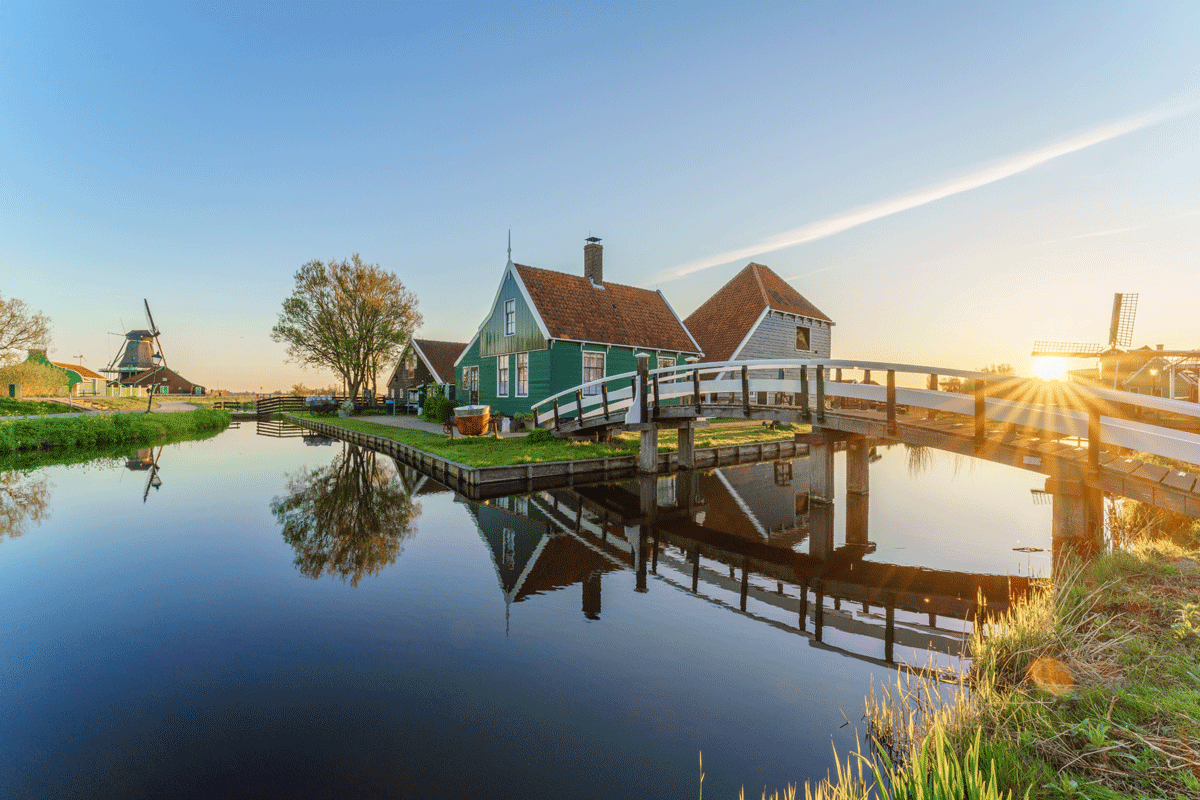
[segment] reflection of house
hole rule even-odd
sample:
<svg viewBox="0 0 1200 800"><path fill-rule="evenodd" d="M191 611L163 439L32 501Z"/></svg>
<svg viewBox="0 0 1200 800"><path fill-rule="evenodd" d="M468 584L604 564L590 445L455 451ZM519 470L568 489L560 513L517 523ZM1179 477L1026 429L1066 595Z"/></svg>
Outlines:
<svg viewBox="0 0 1200 800"><path fill-rule="evenodd" d="M456 364L459 399L466 403L473 397L502 414L529 413L534 402L588 381L636 370L636 352L650 353L650 368L675 365L688 356L699 356L701 351L661 292L638 288L604 281L600 240L590 240L584 249L584 275L573 275L515 264L509 259L489 313Z"/></svg>
<svg viewBox="0 0 1200 800"><path fill-rule="evenodd" d="M687 318L685 324L705 353L705 361L823 357L829 357L831 350L831 320L768 267L751 262Z"/></svg>
<svg viewBox="0 0 1200 800"><path fill-rule="evenodd" d="M448 342L413 338L407 345L388 381L388 396L394 400L407 402L409 393L429 384L454 384L454 362L467 347L466 343Z"/></svg>
<svg viewBox="0 0 1200 800"><path fill-rule="evenodd" d="M547 594L578 583L582 585L584 615L591 619L598 619L600 611L600 575L618 568L613 562L570 535L558 532L537 506L524 497L498 498L486 504L468 503L467 508L474 518L481 536L489 548L506 606L539 594Z"/></svg>
<svg viewBox="0 0 1200 800"><path fill-rule="evenodd" d="M704 527L755 541L765 541L782 547L795 547L808 537L808 479L805 473L793 478L792 467L795 463L802 470L807 469L807 459L718 469L710 473L700 473L700 493L706 504L703 521Z"/></svg>

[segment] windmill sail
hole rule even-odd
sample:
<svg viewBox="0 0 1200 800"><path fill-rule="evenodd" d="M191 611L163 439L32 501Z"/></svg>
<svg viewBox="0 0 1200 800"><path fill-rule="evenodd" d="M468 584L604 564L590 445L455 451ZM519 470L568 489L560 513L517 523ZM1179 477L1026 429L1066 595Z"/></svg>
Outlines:
<svg viewBox="0 0 1200 800"><path fill-rule="evenodd" d="M1138 294L1132 293L1115 293L1110 324L1109 347L1130 347L1132 342L1132 334L1138 299Z"/></svg>

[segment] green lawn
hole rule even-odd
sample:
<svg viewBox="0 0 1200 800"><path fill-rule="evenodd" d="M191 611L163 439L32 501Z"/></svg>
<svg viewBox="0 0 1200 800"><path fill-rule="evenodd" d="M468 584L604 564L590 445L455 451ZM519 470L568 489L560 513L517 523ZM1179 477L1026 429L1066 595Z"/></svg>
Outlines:
<svg viewBox="0 0 1200 800"><path fill-rule="evenodd" d="M69 412L72 410L65 401L61 403L45 401L22 400L4 397L0 399L0 417L12 416L52 414Z"/></svg>
<svg viewBox="0 0 1200 800"><path fill-rule="evenodd" d="M582 442L556 439L532 443L524 436L497 439L491 436L471 437L455 436L453 440L442 434L383 425L371 422L369 417L336 418L293 412L293 416L310 418L337 426L398 441L471 467L498 466L557 461L580 460L638 454L639 439L636 434L621 434L608 443ZM808 430L808 426L796 426L774 430L753 423L748 425L697 429L696 447L727 446L772 441L790 441L796 431ZM659 439L659 452L673 452L677 446L677 433L672 431L661 433Z"/></svg>

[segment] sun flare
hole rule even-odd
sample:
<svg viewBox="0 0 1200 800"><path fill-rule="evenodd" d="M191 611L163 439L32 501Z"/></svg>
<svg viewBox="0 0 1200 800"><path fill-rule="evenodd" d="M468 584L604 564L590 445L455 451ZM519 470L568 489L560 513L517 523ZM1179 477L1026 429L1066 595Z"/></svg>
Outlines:
<svg viewBox="0 0 1200 800"><path fill-rule="evenodd" d="M1068 370L1067 360L1061 357L1046 356L1034 358L1032 364L1033 370L1036 376L1044 380L1061 380L1065 378Z"/></svg>

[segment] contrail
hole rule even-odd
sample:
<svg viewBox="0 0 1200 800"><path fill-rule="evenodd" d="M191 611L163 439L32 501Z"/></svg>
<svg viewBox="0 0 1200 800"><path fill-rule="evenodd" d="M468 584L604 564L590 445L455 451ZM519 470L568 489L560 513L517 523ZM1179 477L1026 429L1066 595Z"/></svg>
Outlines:
<svg viewBox="0 0 1200 800"><path fill-rule="evenodd" d="M712 267L828 237L867 223L1014 176L1058 158L1116 138L1160 124L1195 110L1200 104L1193 102L1185 105L1173 104L1134 115L1102 125L1085 132L1036 149L1016 154L973 170L965 174L892 198L861 206L844 213L810 223L748 246L724 252L680 266L661 275L653 282L668 282Z"/></svg>

